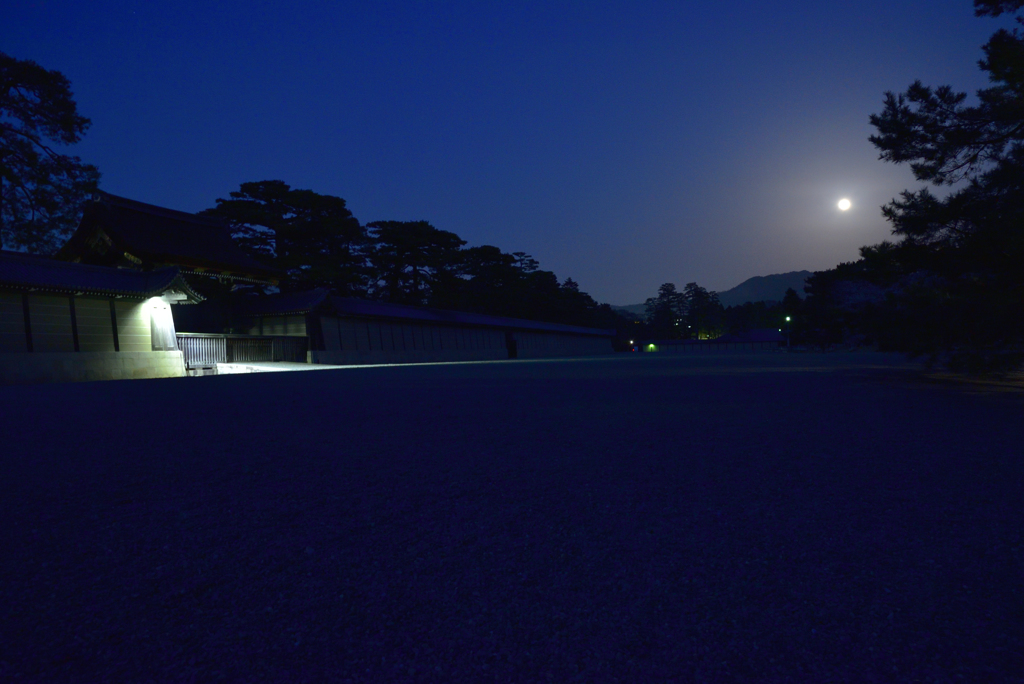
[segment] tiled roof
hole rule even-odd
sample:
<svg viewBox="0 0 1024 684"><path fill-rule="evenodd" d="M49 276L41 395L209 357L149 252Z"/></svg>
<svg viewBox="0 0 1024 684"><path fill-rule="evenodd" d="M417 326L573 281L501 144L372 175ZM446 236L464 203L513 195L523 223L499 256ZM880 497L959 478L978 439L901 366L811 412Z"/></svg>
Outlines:
<svg viewBox="0 0 1024 684"><path fill-rule="evenodd" d="M61 252L62 257L79 256L88 250L87 241L98 230L102 230L115 244L119 250L151 263L173 264L187 270L205 270L264 280L276 279L279 275L275 270L261 264L242 251L232 239L226 226L219 221L183 212L168 209L100 192L98 201L87 203L78 230Z"/></svg>
<svg viewBox="0 0 1024 684"><path fill-rule="evenodd" d="M240 313L250 315L282 315L307 313L321 306L330 294L326 288L318 288L304 292L266 295L248 295L240 297L236 300L237 309Z"/></svg>
<svg viewBox="0 0 1024 684"><path fill-rule="evenodd" d="M433 309L394 304L351 298L331 297L330 305L337 313L359 316L368 316L429 321L447 324L522 330L531 330L605 336L613 336L615 331L504 317L499 317L473 313Z"/></svg>
<svg viewBox="0 0 1024 684"><path fill-rule="evenodd" d="M601 336L613 336L615 331L486 315L379 302L371 300L330 296L326 289L315 289L307 292L264 296L247 296L240 306L243 312L253 315L280 315L310 312L317 309L342 315L403 320L412 320L442 324L522 330L530 330Z"/></svg>
<svg viewBox="0 0 1024 684"><path fill-rule="evenodd" d="M150 297L159 295L170 289L184 290L195 299L200 299L181 278L177 267L147 272L70 263L40 256L0 250L0 288L22 290L37 290L73 294L77 293L107 296Z"/></svg>

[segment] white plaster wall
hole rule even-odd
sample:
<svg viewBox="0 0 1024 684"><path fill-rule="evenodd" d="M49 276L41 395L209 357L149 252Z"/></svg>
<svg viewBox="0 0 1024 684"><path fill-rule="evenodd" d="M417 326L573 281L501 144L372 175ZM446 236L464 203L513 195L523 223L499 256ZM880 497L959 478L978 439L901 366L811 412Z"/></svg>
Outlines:
<svg viewBox="0 0 1024 684"><path fill-rule="evenodd" d="M113 336L110 313L109 300L78 297L76 301L76 313L79 341L79 348L81 352L114 352Z"/></svg>
<svg viewBox="0 0 1024 684"><path fill-rule="evenodd" d="M124 352L150 352L152 348L151 337L150 308L147 302L131 300L116 300L115 305L118 331L119 351Z"/></svg>
<svg viewBox="0 0 1024 684"><path fill-rule="evenodd" d="M149 352L94 352L6 353L0 354L0 384L31 384L36 383L179 377L184 377L184 362L180 351Z"/></svg>

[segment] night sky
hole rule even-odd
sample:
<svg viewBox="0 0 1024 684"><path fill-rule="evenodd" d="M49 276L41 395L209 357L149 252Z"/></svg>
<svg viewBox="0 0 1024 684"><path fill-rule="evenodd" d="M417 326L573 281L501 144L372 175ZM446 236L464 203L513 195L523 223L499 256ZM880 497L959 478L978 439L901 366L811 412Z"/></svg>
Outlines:
<svg viewBox="0 0 1024 684"><path fill-rule="evenodd" d="M0 20L0 50L68 75L81 111L94 123L75 153L100 167L104 191L184 211L200 211L247 181L274 179L344 198L360 221L424 219L469 241L532 254L543 268L574 279L599 301L628 305L654 295L662 282L695 282L722 291L752 276L804 269L819 270L858 258L857 247L886 239L890 232L878 208L905 188L917 186L908 169L884 164L868 141L869 115L880 111L884 90L904 90L915 78L972 92L986 83L976 64L987 36L1008 20L974 19L971 0L883 0L683 2L56 2L15 0ZM845 214L835 208L842 196L854 203Z"/></svg>

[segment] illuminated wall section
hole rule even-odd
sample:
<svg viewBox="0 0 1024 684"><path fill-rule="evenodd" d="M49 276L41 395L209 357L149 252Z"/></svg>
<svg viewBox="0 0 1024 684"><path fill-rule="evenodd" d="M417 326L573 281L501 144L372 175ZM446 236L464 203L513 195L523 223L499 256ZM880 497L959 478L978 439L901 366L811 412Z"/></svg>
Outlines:
<svg viewBox="0 0 1024 684"><path fill-rule="evenodd" d="M115 304L119 345L119 352L147 352L152 351L150 309L145 302L117 300Z"/></svg>
<svg viewBox="0 0 1024 684"><path fill-rule="evenodd" d="M115 352L109 300L93 299L79 297L74 300L79 341L79 351L84 352Z"/></svg>

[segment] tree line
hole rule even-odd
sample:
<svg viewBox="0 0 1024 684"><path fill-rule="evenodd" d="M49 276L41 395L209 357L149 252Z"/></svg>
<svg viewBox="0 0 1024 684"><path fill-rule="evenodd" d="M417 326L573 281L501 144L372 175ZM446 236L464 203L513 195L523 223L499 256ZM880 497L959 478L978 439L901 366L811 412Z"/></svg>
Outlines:
<svg viewBox="0 0 1024 684"><path fill-rule="evenodd" d="M439 229L427 221L375 221L363 225L349 210L344 199L304 189L294 189L280 179L245 183L200 214L224 221L243 249L282 273L278 289L284 293L324 286L343 296L366 297L390 303L424 306L585 326L624 329L627 323L608 304L599 304L570 278L561 281L553 272L540 269L538 261L524 252L507 253L492 245L468 247L466 241L453 232Z"/></svg>
<svg viewBox="0 0 1024 684"><path fill-rule="evenodd" d="M649 327L651 336L660 339L708 339L721 336L724 325L724 311L715 292L710 292L692 281L686 285L683 291L678 291L674 283L665 283L660 286L657 295L645 301L645 322Z"/></svg>
<svg viewBox="0 0 1024 684"><path fill-rule="evenodd" d="M79 157L65 153L64 148L80 141L91 122L77 111L68 79L58 71L45 69L30 60L19 60L0 52L0 248L14 248L42 254L53 253L73 232L78 222L82 203L96 190L100 175L95 166L84 163Z"/></svg>
<svg viewBox="0 0 1024 684"><path fill-rule="evenodd" d="M779 329L797 331L793 324L803 317L804 302L791 287L780 302L761 301L726 307L720 303L718 294L691 281L680 292L672 282L660 285L657 295L646 300L644 316L634 316L633 339L686 340L707 340L757 329Z"/></svg>
<svg viewBox="0 0 1024 684"><path fill-rule="evenodd" d="M1018 367L1024 362L1024 184L1024 38L1019 29L999 29L983 47L984 57L979 64L992 85L977 92L974 103L950 86L929 87L916 80L904 93L885 93L883 110L869 119L877 132L869 138L885 162L908 165L917 180L946 190L939 196L926 187L905 191L882 209L892 227L894 239L861 248L859 259L816 274L809 279L804 326L809 339L824 344L856 340L946 363L955 370L1002 371ZM1022 24L1023 0L974 0L975 15L982 17L1011 16Z"/></svg>

